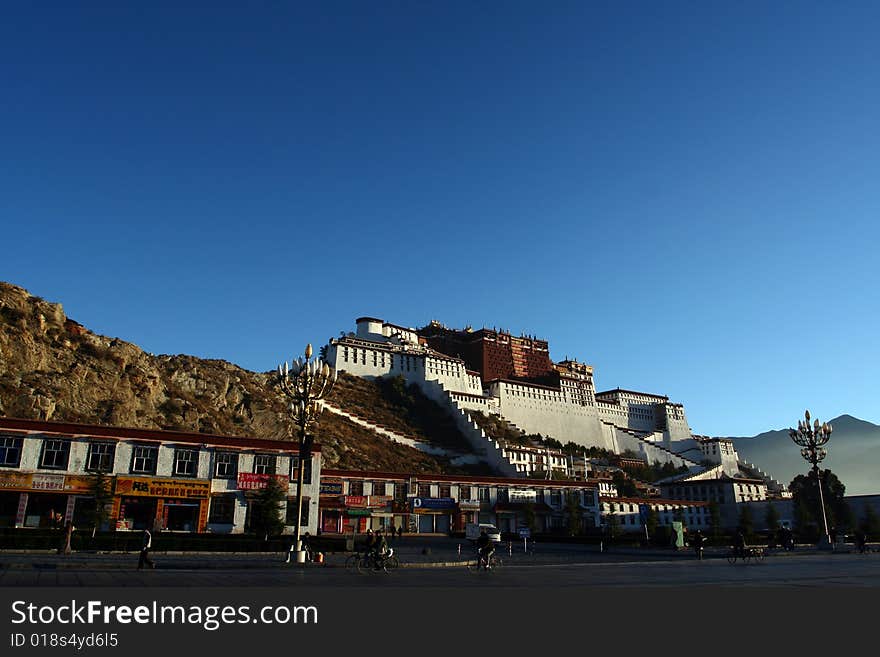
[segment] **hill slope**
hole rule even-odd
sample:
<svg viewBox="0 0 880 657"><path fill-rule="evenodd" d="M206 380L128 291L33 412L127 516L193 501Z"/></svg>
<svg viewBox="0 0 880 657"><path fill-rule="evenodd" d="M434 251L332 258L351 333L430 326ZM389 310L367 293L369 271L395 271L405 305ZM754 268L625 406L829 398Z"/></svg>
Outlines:
<svg viewBox="0 0 880 657"><path fill-rule="evenodd" d="M848 495L875 494L880 490L876 475L880 470L880 426L848 415L843 415L828 422L835 428L831 440L827 445L828 455L820 467L831 469L844 484ZM806 473L810 466L800 455L799 448L790 440L787 428L782 430L768 431L753 437L742 437L734 438L736 450L743 459L756 464L775 478L787 485L796 475Z"/></svg>
<svg viewBox="0 0 880 657"><path fill-rule="evenodd" d="M33 296L20 287L0 282L0 414L5 416L115 426L188 431L267 438L287 438L289 427L284 400L271 385L271 374L250 372L223 360L206 360L184 355L153 356L132 343L97 335L65 316L62 306ZM342 375L330 399L340 408L376 424L384 424L398 432L460 452L470 451L467 443L450 422L445 422L443 410L415 390L398 388L389 392L389 385ZM440 457L394 443L342 417L325 412L317 432L327 467L375 469L409 472L459 472L463 469Z"/></svg>

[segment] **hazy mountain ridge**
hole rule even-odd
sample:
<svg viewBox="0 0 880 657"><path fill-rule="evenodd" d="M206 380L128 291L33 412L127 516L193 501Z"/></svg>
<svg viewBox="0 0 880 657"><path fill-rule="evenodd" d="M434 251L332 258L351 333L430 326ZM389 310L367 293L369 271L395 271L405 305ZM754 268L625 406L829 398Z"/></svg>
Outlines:
<svg viewBox="0 0 880 657"><path fill-rule="evenodd" d="M852 495L880 493L880 484L877 480L877 474L880 470L880 426L845 414L827 421L834 429L831 440L826 446L828 455L820 467L831 469L845 485L847 493ZM807 472L811 466L801 457L799 449L789 437L789 428L763 432L753 437L732 437L740 457L759 466L763 470L786 485L796 476Z"/></svg>

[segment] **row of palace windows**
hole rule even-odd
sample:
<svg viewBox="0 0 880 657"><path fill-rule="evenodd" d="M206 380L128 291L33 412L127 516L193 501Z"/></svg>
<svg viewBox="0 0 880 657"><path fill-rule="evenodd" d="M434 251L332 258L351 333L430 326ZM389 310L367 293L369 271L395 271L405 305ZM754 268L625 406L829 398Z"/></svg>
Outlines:
<svg viewBox="0 0 880 657"><path fill-rule="evenodd" d="M38 463L38 469L59 470L68 470L71 440L66 439L44 439ZM113 472L115 463L116 442L90 442L85 467L86 471L101 472ZM157 470L159 445L133 445L129 473L155 475ZM172 475L180 477L197 477L200 454L199 449L179 447L174 449L174 457ZM239 452L219 451L215 453L213 477L224 479L235 479L239 471ZM0 467L20 467L23 438L0 437ZM255 454L254 459L253 474L277 474L277 456L272 454ZM304 483L311 483L311 459L304 463ZM295 476L299 456L291 456L291 475Z"/></svg>

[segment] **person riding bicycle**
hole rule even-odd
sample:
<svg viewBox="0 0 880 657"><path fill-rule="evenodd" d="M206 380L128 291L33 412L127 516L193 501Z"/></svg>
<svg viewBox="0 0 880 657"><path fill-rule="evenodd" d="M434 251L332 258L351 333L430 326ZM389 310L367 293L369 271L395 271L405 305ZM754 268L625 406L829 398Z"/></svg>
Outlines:
<svg viewBox="0 0 880 657"><path fill-rule="evenodd" d="M374 533L372 529L369 529L367 533L368 534L367 549L368 553L372 556L373 560L378 568L387 555L388 549L387 541L381 533Z"/></svg>
<svg viewBox="0 0 880 657"><path fill-rule="evenodd" d="M477 541L477 546L479 553L480 561L484 564L484 568L488 568L491 558L495 551L495 546L493 541L489 537L486 531L482 530Z"/></svg>
<svg viewBox="0 0 880 657"><path fill-rule="evenodd" d="M698 559L702 561L705 540L706 540L701 531L697 530L693 536L691 540L691 544L695 551Z"/></svg>
<svg viewBox="0 0 880 657"><path fill-rule="evenodd" d="M733 547L736 555L744 558L746 554L746 543L745 536L741 528L738 528L734 537Z"/></svg>

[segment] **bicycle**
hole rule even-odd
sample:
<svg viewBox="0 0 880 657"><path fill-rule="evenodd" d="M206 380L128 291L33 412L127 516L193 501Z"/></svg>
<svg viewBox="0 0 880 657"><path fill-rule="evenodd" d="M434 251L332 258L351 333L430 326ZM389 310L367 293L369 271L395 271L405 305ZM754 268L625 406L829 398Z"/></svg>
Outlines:
<svg viewBox="0 0 880 657"><path fill-rule="evenodd" d="M356 567L359 572L367 572L374 573L382 571L386 573L399 567L400 563L392 548L390 548L387 554L378 558L372 551L361 554L356 562Z"/></svg>
<svg viewBox="0 0 880 657"><path fill-rule="evenodd" d="M467 564L467 570L471 572L484 572L497 570L502 567L503 563L501 558L494 551L489 557L487 561L478 550L476 550L477 556L476 560L468 561Z"/></svg>
<svg viewBox="0 0 880 657"><path fill-rule="evenodd" d="M733 547L726 557L729 564L734 564L738 559L747 565L751 559L760 564L764 559L765 555L763 548L744 548L741 550Z"/></svg>

